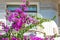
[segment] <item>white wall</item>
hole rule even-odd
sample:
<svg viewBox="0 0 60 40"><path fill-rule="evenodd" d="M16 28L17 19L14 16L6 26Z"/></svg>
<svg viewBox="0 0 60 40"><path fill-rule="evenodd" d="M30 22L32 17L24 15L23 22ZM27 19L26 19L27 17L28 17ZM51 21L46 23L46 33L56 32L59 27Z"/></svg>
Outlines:
<svg viewBox="0 0 60 40"><path fill-rule="evenodd" d="M40 3L40 14L45 18L51 19L52 18L56 15L56 20L55 21L57 24L58 26L58 17L57 13L56 6L53 2L48 2L50 3Z"/></svg>
<svg viewBox="0 0 60 40"><path fill-rule="evenodd" d="M4 19L6 14L5 7L7 5L3 4L0 4L0 19Z"/></svg>

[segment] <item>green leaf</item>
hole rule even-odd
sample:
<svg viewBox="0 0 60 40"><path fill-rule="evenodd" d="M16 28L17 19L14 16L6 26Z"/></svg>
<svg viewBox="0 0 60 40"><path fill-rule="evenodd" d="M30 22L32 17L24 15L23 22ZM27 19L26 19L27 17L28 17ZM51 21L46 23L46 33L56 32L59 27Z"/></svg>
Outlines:
<svg viewBox="0 0 60 40"><path fill-rule="evenodd" d="M56 18L56 16L55 16L50 20L55 20Z"/></svg>
<svg viewBox="0 0 60 40"><path fill-rule="evenodd" d="M28 26L24 29L19 31L19 33L17 33L17 37L22 38L23 38L23 34L36 25L32 24L29 26Z"/></svg>
<svg viewBox="0 0 60 40"><path fill-rule="evenodd" d="M39 26L44 29L43 25L40 24Z"/></svg>

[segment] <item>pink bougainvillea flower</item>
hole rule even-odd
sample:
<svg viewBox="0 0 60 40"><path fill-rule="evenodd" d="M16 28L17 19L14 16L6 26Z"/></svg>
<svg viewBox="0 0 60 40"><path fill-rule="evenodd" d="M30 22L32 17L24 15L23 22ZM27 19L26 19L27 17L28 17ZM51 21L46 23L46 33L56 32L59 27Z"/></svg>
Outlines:
<svg viewBox="0 0 60 40"><path fill-rule="evenodd" d="M31 35L30 40L45 40L43 38L35 37L36 36L32 36Z"/></svg>
<svg viewBox="0 0 60 40"><path fill-rule="evenodd" d="M15 17L14 14L13 13L11 14L6 18L11 22Z"/></svg>
<svg viewBox="0 0 60 40"><path fill-rule="evenodd" d="M24 11L28 11L28 8L26 4L21 4L20 6Z"/></svg>
<svg viewBox="0 0 60 40"><path fill-rule="evenodd" d="M11 40L21 40L19 38L13 37L12 36Z"/></svg>
<svg viewBox="0 0 60 40"><path fill-rule="evenodd" d="M21 27L23 23L23 22L22 18L20 18L17 23L17 25Z"/></svg>
<svg viewBox="0 0 60 40"><path fill-rule="evenodd" d="M22 13L23 11L19 8L18 7L15 11L15 12Z"/></svg>
<svg viewBox="0 0 60 40"><path fill-rule="evenodd" d="M2 38L2 40L9 40L9 38Z"/></svg>
<svg viewBox="0 0 60 40"><path fill-rule="evenodd" d="M2 25L2 29L6 32L10 31L9 30L9 26L8 26L3 23Z"/></svg>
<svg viewBox="0 0 60 40"><path fill-rule="evenodd" d="M24 36L24 40L28 39L27 38L27 36Z"/></svg>
<svg viewBox="0 0 60 40"><path fill-rule="evenodd" d="M15 16L16 16L20 15L16 12L13 12L11 13Z"/></svg>
<svg viewBox="0 0 60 40"><path fill-rule="evenodd" d="M16 40L16 37L12 37L11 40Z"/></svg>
<svg viewBox="0 0 60 40"><path fill-rule="evenodd" d="M5 26L4 22L3 24L2 22L2 28L6 27Z"/></svg>
<svg viewBox="0 0 60 40"><path fill-rule="evenodd" d="M11 21L16 21L18 16L20 15L16 12L15 12L11 14L10 16L11 20L10 18Z"/></svg>
<svg viewBox="0 0 60 40"><path fill-rule="evenodd" d="M0 36L2 36L3 35L0 31Z"/></svg>
<svg viewBox="0 0 60 40"><path fill-rule="evenodd" d="M17 20L15 20L16 18L19 14L16 12L12 12L7 18L10 22L15 21Z"/></svg>
<svg viewBox="0 0 60 40"><path fill-rule="evenodd" d="M21 28L16 24L18 23L13 23L12 25L13 29L15 29L17 31Z"/></svg>
<svg viewBox="0 0 60 40"><path fill-rule="evenodd" d="M26 18L28 14L27 15L24 11L21 15L21 17Z"/></svg>
<svg viewBox="0 0 60 40"><path fill-rule="evenodd" d="M33 24L39 21L37 21L37 20L29 16L28 19L27 23L30 24L28 23L33 23Z"/></svg>
<svg viewBox="0 0 60 40"><path fill-rule="evenodd" d="M22 18L20 18L17 22L13 23L12 26L16 31L20 30L21 26L22 28L23 21L22 23Z"/></svg>
<svg viewBox="0 0 60 40"><path fill-rule="evenodd" d="M28 8L26 7L24 7L24 11L28 11Z"/></svg>
<svg viewBox="0 0 60 40"><path fill-rule="evenodd" d="M4 30L6 32L10 31L9 30L9 26L8 28L7 24Z"/></svg>

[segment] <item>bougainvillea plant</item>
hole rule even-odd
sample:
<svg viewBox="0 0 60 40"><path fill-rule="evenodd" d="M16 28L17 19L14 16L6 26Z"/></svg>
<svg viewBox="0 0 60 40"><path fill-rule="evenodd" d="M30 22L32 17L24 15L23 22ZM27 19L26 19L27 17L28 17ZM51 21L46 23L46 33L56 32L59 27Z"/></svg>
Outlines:
<svg viewBox="0 0 60 40"><path fill-rule="evenodd" d="M27 10L29 9L27 7L29 6L29 2L25 0L22 1L27 3L25 4L20 5L22 8L23 9L17 8L16 9L14 12L12 12L9 10L7 10L7 12L6 19L13 24L9 27L9 26L4 24L3 22L2 24L2 28L5 32L5 34L3 35L0 34L0 40L23 40L24 36L22 35L30 29L38 25L41 25L39 26L43 28L44 27L40 24L45 21L50 21L48 20L43 18L39 18L34 16L32 17L25 13L24 10L28 9ZM26 26L24 25L28 24L28 26ZM15 33L14 31L15 29ZM39 22L39 20L40 20L40 21Z"/></svg>

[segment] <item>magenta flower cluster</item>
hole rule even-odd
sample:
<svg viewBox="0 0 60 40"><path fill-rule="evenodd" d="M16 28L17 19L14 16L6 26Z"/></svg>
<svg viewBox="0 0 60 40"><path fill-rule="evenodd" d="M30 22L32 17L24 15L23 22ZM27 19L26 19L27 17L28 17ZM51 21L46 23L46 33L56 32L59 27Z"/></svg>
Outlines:
<svg viewBox="0 0 60 40"><path fill-rule="evenodd" d="M7 38L3 38L0 40L10 40Z"/></svg>
<svg viewBox="0 0 60 40"><path fill-rule="evenodd" d="M6 24L2 23L2 29L6 32L8 32L10 28L8 27L10 26L4 25Z"/></svg>
<svg viewBox="0 0 60 40"><path fill-rule="evenodd" d="M12 13L9 9L7 12L7 13L6 17L9 22L13 22L12 23L11 27L17 31L18 31L22 28L24 24L33 24L39 21L31 17L23 11L26 10L28 10L26 5L19 5L23 8L22 9L18 8L13 12ZM2 27L2 29L6 32L8 32L10 29L8 26L3 23L2 24L3 29ZM33 37L35 38L32 37L29 39L34 40L43 40L43 38ZM12 36L11 40L21 40L19 38L13 37ZM2 38L2 40L9 40L9 38ZM23 2L26 2L26 0L23 0Z"/></svg>
<svg viewBox="0 0 60 40"><path fill-rule="evenodd" d="M34 36L30 36L30 40L44 40L44 38Z"/></svg>
<svg viewBox="0 0 60 40"><path fill-rule="evenodd" d="M13 37L11 38L10 39L10 40L20 40L19 38ZM0 40L9 40L9 39L10 38L3 38Z"/></svg>
<svg viewBox="0 0 60 40"><path fill-rule="evenodd" d="M8 14L10 15L6 15L8 21L9 20L11 23L12 21L12 28L16 30L17 31L19 31L22 27L24 24L36 23L37 20L31 17L22 10L23 9L17 8L14 12L8 11ZM21 6L26 9L27 9L26 5L19 5Z"/></svg>

